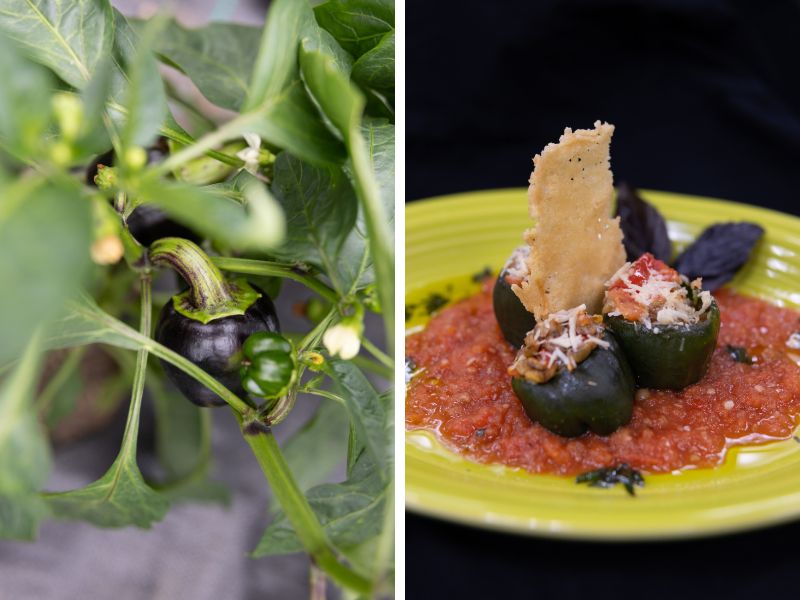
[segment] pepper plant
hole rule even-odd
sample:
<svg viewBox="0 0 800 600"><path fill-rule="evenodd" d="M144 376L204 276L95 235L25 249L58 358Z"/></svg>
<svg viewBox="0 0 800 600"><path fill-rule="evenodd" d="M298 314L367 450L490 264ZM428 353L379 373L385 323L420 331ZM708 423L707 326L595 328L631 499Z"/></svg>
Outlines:
<svg viewBox="0 0 800 600"><path fill-rule="evenodd" d="M391 593L393 546L392 396L388 388L393 366L394 5L388 0L332 0L313 6L306 0L273 0L263 29L221 22L190 30L162 14L146 21L128 20L106 0L6 0L0 13L0 276L5 288L0 300L0 538L33 539L45 518L82 519L101 527L151 527L177 500L212 496L218 488L210 478L209 410L229 410L256 458L279 506L253 553L254 557L304 551L312 558L312 592L321 598L328 578L352 597L375 597ZM90 343L104 346L131 392L122 446L104 476L80 490L43 490L51 465L51 450L44 424L57 420L70 408L57 400ZM305 393L321 397L320 414L344 410L349 426L346 481L303 488L272 434ZM191 345L223 322L237 323L258 303L261 321L235 344L223 367L214 367L193 355ZM141 405L146 387L155 400L165 478L146 479L135 462ZM288 278L309 288L308 331L280 332L269 301ZM380 314L387 340L385 351L364 335L363 319L368 312ZM328 419L315 418L290 443L296 458ZM185 96L165 73L172 70L190 79L205 99L200 103ZM176 454L164 432L169 425L171 437L185 434L192 445L191 459ZM47 351L67 353L54 376L41 377ZM190 321L191 332L177 335L161 329L176 314ZM226 110L224 119L211 119L205 109L209 103ZM196 407L171 390L164 371ZM155 335L153 310L163 314ZM172 270L189 286L183 293Z"/></svg>

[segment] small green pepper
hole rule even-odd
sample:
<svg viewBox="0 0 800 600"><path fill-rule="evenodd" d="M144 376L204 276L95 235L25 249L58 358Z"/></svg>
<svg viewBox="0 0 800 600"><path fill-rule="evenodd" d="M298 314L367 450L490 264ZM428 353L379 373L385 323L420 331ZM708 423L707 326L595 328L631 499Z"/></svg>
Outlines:
<svg viewBox="0 0 800 600"><path fill-rule="evenodd" d="M714 300L707 311L698 322L693 324L659 325L648 328L640 322L629 321L620 316L605 316L605 324L617 337L636 375L637 383L640 387L663 389L681 389L700 380L707 372L715 348L720 327L720 311Z"/></svg>
<svg viewBox="0 0 800 600"><path fill-rule="evenodd" d="M535 327L536 321L534 315L527 310L513 291L509 277L518 276L521 270L525 268L525 260L529 251L529 246L521 246L516 249L499 274L493 289L493 307L498 324L506 340L517 349L523 344L526 334Z"/></svg>
<svg viewBox="0 0 800 600"><path fill-rule="evenodd" d="M245 342L243 346L243 366L240 372L243 388L252 395L269 399L278 398L285 395L295 378L297 360L291 343L278 333L262 331L251 335Z"/></svg>
<svg viewBox="0 0 800 600"><path fill-rule="evenodd" d="M577 437L589 430L599 435L608 435L630 421L634 402L635 387L632 371L619 345L613 335L606 331L603 340L609 344L608 348L597 348L572 371L561 370L551 379L543 383L537 383L518 377L512 377L512 387L528 416L552 432L565 437Z"/></svg>

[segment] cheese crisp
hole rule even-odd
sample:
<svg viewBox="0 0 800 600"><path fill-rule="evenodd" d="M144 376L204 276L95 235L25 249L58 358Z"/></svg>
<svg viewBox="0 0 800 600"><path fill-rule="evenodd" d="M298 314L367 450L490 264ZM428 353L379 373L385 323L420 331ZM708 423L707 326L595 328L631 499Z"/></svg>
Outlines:
<svg viewBox="0 0 800 600"><path fill-rule="evenodd" d="M585 304L589 313L599 313L602 307L605 283L626 261L618 218L610 218L614 193L608 148L615 126L597 121L593 130L572 130L567 127L557 144L548 144L540 155L535 156L528 195L530 216L537 220L534 227L526 231L524 237L531 250L526 262L530 273L528 280L511 288L523 304L539 321L554 312Z"/></svg>

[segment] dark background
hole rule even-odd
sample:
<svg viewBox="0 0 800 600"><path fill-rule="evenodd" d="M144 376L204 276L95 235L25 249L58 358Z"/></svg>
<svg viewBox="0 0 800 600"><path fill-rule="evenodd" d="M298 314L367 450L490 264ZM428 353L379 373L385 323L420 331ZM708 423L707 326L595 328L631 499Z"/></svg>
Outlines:
<svg viewBox="0 0 800 600"><path fill-rule="evenodd" d="M527 185L532 156L561 134L565 126L588 129L597 118L617 125L611 150L615 180L627 180L635 186L731 199L800 215L800 1L747 2L642 0L614 1L407 1L407 98L406 187L409 200L462 191ZM562 542L497 534L407 514L406 523L406 590L408 598L554 598L639 596L673 598L768 598L791 593L800 577L800 523L742 534L684 542L620 544Z"/></svg>

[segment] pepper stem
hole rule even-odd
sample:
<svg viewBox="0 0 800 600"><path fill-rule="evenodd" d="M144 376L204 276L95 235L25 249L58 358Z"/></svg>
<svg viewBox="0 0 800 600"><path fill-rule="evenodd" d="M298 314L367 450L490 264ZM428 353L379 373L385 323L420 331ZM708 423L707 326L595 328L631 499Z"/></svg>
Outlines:
<svg viewBox="0 0 800 600"><path fill-rule="evenodd" d="M166 237L158 240L151 245L149 251L149 260L156 265L170 267L180 274L189 286L189 290L173 297L175 309L184 316L206 323L212 320L228 316L243 314L261 294L255 291L244 280L228 282L217 267L200 247L188 240L175 237Z"/></svg>

